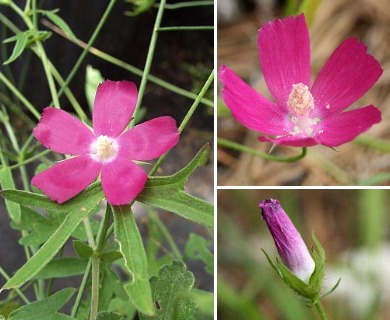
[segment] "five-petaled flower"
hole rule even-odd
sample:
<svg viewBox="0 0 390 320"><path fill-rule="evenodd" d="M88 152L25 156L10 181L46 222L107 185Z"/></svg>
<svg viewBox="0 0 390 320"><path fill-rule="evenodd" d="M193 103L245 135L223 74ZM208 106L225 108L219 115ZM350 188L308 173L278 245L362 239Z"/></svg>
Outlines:
<svg viewBox="0 0 390 320"><path fill-rule="evenodd" d="M222 66L219 75L224 85L222 92L223 99L235 118L246 127L264 134L259 137L259 141L269 141L275 144L304 147L320 144L331 147L337 146L350 141L373 125L381 121L380 111L372 105L351 111L342 112L364 94L378 79L382 73L379 62L372 56L367 54L365 45L353 38L347 39L335 50L318 75L312 86L310 82L310 43L309 34L304 15L299 16L276 20L264 25L259 31L258 41L260 62L264 77L269 90L275 100L275 103L262 96L246 84L229 68Z"/></svg>
<svg viewBox="0 0 390 320"><path fill-rule="evenodd" d="M262 210L262 215L266 223L273 238L279 254L284 264L300 279L307 283L315 269L315 263L301 236L283 209L278 200L274 199L267 199L260 202L259 206Z"/></svg>
<svg viewBox="0 0 390 320"><path fill-rule="evenodd" d="M137 89L134 83L126 81L106 81L98 86L95 98L92 118L93 130L73 116L62 110L50 107L45 108L40 122L33 131L33 135L46 147L56 152L75 156L58 163L32 178L32 184L43 191L51 199L59 203L63 203L79 193L89 185L100 175L103 192L111 204L116 205L128 204L142 191L147 179L146 171L133 162L155 159L169 150L178 143L179 135L174 119L168 116L160 117L147 121L128 130L124 131L134 112L138 97Z"/></svg>

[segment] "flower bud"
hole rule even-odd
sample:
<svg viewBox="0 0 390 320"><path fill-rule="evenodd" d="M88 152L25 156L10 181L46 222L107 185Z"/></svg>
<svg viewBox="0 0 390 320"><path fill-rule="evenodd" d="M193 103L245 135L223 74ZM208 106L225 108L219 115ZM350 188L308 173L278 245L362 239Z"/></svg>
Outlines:
<svg viewBox="0 0 390 320"><path fill-rule="evenodd" d="M307 284L315 268L315 263L304 242L301 236L281 206L278 200L274 199L267 199L260 202L259 206L262 210L262 215L266 223L273 238L279 254L284 264L299 278Z"/></svg>

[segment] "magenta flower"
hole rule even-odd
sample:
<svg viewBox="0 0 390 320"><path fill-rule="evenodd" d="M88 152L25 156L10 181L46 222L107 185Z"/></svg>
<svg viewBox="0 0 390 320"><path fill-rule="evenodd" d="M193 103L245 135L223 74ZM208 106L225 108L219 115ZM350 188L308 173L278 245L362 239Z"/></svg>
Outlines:
<svg viewBox="0 0 390 320"><path fill-rule="evenodd" d="M304 242L301 236L281 206L278 200L274 199L267 199L259 203L259 206L262 210L262 215L266 223L273 238L279 254L284 264L298 277L302 280L307 283L315 268L315 263Z"/></svg>
<svg viewBox="0 0 390 320"><path fill-rule="evenodd" d="M76 118L64 111L52 107L45 108L40 122L33 131L33 135L46 147L58 153L73 155L74 157L60 162L32 178L32 184L43 191L50 199L62 203L77 195L89 185L101 174L101 182L103 191L110 203L114 205L121 205L130 203L142 190L148 177L145 171L133 161L150 160L159 157L178 143L179 136L174 119L166 116L156 118L138 125L128 130L124 131L133 114L138 98L137 89L134 83L126 81L104 81L97 89L92 116L93 130Z"/></svg>
<svg viewBox="0 0 390 320"><path fill-rule="evenodd" d="M264 25L259 31L258 42L261 67L268 88L275 100L275 104L258 93L241 80L234 72L225 66L221 68L219 76L224 85L222 92L223 99L235 118L246 127L266 135L258 137L260 141L267 141L277 144L301 147L306 147L320 144L331 147L337 146L352 140L381 120L380 111L372 105L351 111L342 112L364 94L380 77L382 70L377 60L366 52L366 46L353 38L347 39L335 50L318 75L312 86L310 80L310 45L309 34L304 15L276 20Z"/></svg>

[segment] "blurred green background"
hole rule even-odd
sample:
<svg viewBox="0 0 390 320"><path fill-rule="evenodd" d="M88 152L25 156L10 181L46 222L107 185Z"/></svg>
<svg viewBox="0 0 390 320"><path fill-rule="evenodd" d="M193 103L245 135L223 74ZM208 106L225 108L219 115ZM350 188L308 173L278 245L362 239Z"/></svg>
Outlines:
<svg viewBox="0 0 390 320"><path fill-rule="evenodd" d="M287 288L265 259L261 249L265 249L273 259L278 255L271 236L265 224L261 219L258 202L270 197L278 199L310 248L313 244L310 234L314 231L326 251L327 258L324 291L329 290L340 277L342 281L336 291L322 300L329 319L355 319L374 320L390 319L390 273L389 190L293 190L218 190L218 318L227 320L232 319L268 319L309 320L319 318L315 310L298 301L291 290Z"/></svg>

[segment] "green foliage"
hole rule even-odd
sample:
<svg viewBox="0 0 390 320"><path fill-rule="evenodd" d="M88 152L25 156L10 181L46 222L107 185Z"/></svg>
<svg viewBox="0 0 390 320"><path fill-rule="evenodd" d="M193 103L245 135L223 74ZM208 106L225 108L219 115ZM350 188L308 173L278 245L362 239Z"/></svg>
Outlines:
<svg viewBox="0 0 390 320"><path fill-rule="evenodd" d="M131 16L136 16L142 13L147 11L154 5L155 1L156 0L126 0L126 2L131 4L133 8L131 11L126 11L125 14Z"/></svg>
<svg viewBox="0 0 390 320"><path fill-rule="evenodd" d="M55 255L61 248L80 222L95 209L96 205L102 198L102 193L97 191L96 186L92 186L70 201L63 205L55 204L43 196L27 192L14 190L3 191L2 194L4 198L26 205L35 206L53 209L53 207L60 207L62 211L69 211L63 222L31 259L27 261L25 265L19 269L13 277L4 285L2 289L6 289L15 288L20 286L33 277L47 264L48 264Z"/></svg>
<svg viewBox="0 0 390 320"><path fill-rule="evenodd" d="M100 312L96 320L126 320L126 318L117 314L118 313L108 312Z"/></svg>
<svg viewBox="0 0 390 320"><path fill-rule="evenodd" d="M57 11L58 13L58 8L57 10L47 11L38 11L42 13L50 20L60 29L67 35L68 35L71 40L76 42L77 40L77 38L69 26L61 17L56 14Z"/></svg>
<svg viewBox="0 0 390 320"><path fill-rule="evenodd" d="M3 190L4 189L14 189L15 187L14 182L12 176L11 170L3 163L3 167L0 170L0 184ZM17 222L15 223L20 223L21 217L21 209L19 204L12 201L6 199L5 203L7 208L8 215L10 216L11 220Z"/></svg>
<svg viewBox="0 0 390 320"><path fill-rule="evenodd" d="M196 260L200 260L206 264L205 270L212 275L214 270L214 255L209 251L212 245L212 241L206 239L196 234L191 233L185 247L185 253L188 258Z"/></svg>
<svg viewBox="0 0 390 320"><path fill-rule="evenodd" d="M154 306L155 304L156 312L155 316L140 315L141 320L152 319L158 320L163 319L188 320L195 319L197 308L194 298L191 294L191 290L194 284L194 275L186 269L186 265L181 260L174 260L171 265L166 265L161 268L157 277L152 277L150 281L152 287Z"/></svg>
<svg viewBox="0 0 390 320"><path fill-rule="evenodd" d="M193 196L189 195L183 191L185 183L188 178L193 172L198 167L205 164L208 159L209 151L210 147L207 145L201 149L187 166L174 174L170 176L160 177L151 177L146 184L144 190L137 198L137 200L143 203L172 212L192 221L209 227L213 227L214 218L213 211L214 211L213 206L209 203Z"/></svg>
<svg viewBox="0 0 390 320"><path fill-rule="evenodd" d="M73 318L56 312L66 304L69 299L74 295L75 289L71 288L67 288L57 292L49 297L40 301L34 302L20 308L14 311L9 315L8 320L34 320L38 319L43 320L58 320L75 319Z"/></svg>
<svg viewBox="0 0 390 320"><path fill-rule="evenodd" d="M152 301L148 272L146 255L141 236L132 212L130 206L113 206L114 220L115 240L118 242L120 251L125 261L126 271L130 274L131 278L129 282L125 286L125 290L127 291L132 302L140 312L150 315L154 314L154 309Z"/></svg>
<svg viewBox="0 0 390 320"><path fill-rule="evenodd" d="M85 270L87 265L86 261L76 258L72 258L66 257L68 258L62 258L54 259L47 264L34 278L37 279L42 279L61 278L78 275L83 274Z"/></svg>

